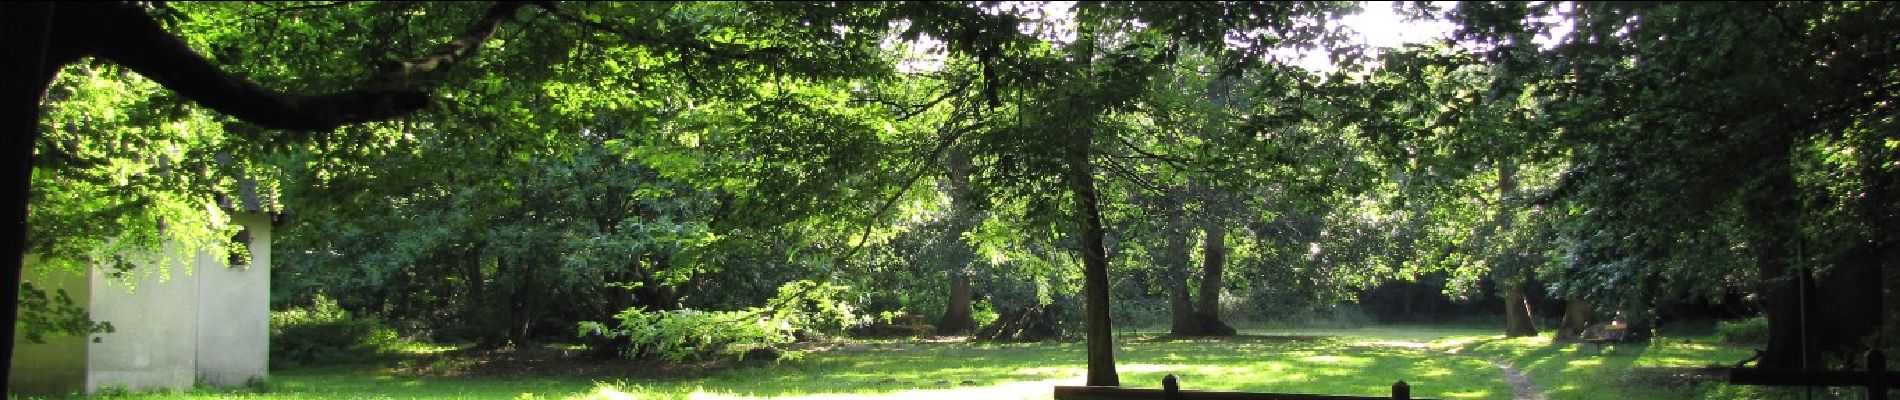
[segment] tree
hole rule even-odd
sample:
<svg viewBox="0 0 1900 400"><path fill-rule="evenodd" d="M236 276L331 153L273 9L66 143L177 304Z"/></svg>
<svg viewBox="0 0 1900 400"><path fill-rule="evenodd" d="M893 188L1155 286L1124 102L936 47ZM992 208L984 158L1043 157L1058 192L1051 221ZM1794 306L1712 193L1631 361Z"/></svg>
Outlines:
<svg viewBox="0 0 1900 400"><path fill-rule="evenodd" d="M475 245L468 234L435 235L437 246L407 259L465 259L441 264L476 265L473 282L493 264L499 274L504 259L557 248L547 233L627 235L615 227L627 222L595 219L593 225L580 222L623 199L608 187L563 192L558 181L593 170L564 164L588 158L560 152L611 121L557 122L554 119L601 113L574 100L649 112L703 105L691 97L679 103L610 91L651 86L692 88L745 111L693 121L702 124L668 132L693 132L708 152L686 151L671 146L645 146L638 157L665 179L681 174L735 211L732 218L716 218L707 228L733 248L756 243L786 244L768 249L845 255L825 261L843 263L873 235L827 235L860 222L894 218L888 211L904 198L917 178L901 179L888 171L921 171L934 165L953 145L969 151L972 184L987 198L1023 198L1030 225L1056 227L1079 246L1089 318L1090 385L1116 385L1107 315L1108 231L1103 208L1116 194L1103 192L1103 160L1138 150L1126 144L1147 142L1122 119L1140 113L1150 85L1183 45L1212 54L1223 71L1286 70L1287 59L1267 57L1275 49L1329 45L1340 36L1324 22L1350 3L1083 3L1073 18L1076 40L1060 38L1055 29L1025 33L1020 9L949 3L852 4L707 3L686 5L503 3L481 8L429 5L459 11L429 14L475 17L476 23L429 56L385 65L363 66L400 52L400 46L361 45L341 59L282 57L277 51L238 48L213 51L242 61L246 52L266 66L293 66L289 71L260 67L272 81L373 71L369 84L358 83L352 76L284 86L334 94L287 97L235 76L167 31L151 15L174 12L122 4L76 5L34 3L9 9L5 22L38 39L8 51L9 126L19 127L18 143L31 144L41 95L57 69L87 54L129 67L194 101L257 126L244 129L261 149L337 143L349 151L320 154L319 163L360 151L334 172L348 172L379 156L366 139L400 137L409 132L387 127L332 129L338 126L389 119L436 104L469 121L415 120L415 133L461 132L502 137L485 145L516 158L523 171L569 171L578 174L449 181L545 188L533 196L471 208L522 241L513 254ZM971 64L980 90L949 90L947 97L966 109L987 106L986 112L937 135L883 134L879 119L901 113L831 111L833 105L852 101L853 85L877 86L892 70L876 44L890 33L914 40L925 35L944 41L947 52ZM338 23L311 32L347 32L374 43L414 21L367 10L384 5L341 4L344 13L376 14L361 25ZM541 18L524 22L535 33L505 40L492 65L470 56L525 6ZM1216 132L1217 141L1258 146L1266 129ZM20 161L12 208L24 213L31 163ZM1246 149L1195 155L1201 164L1249 159ZM545 283L544 277L516 268L557 259L508 259L508 269ZM454 101L432 103L427 95L443 87L462 87ZM435 84L451 66L474 63L473 73ZM428 193L402 200L455 204L452 195ZM1274 127L1315 119L1290 109ZM654 80L617 80L618 72L666 72L640 75ZM604 113L626 118L659 118L651 113ZM813 127L843 127L846 134L830 136ZM1202 291L1219 293L1221 272ZM260 32L233 29L230 37L257 37ZM820 261L812 273L834 273ZM585 199L564 199L567 194L588 193ZM1256 166L1272 164L1271 158L1249 162ZM482 129L481 124L523 123Z"/></svg>
<svg viewBox="0 0 1900 400"><path fill-rule="evenodd" d="M1891 253L1890 230L1814 216L1856 214L1877 222L1891 217L1892 201L1856 195L1824 187L1854 187L1877 196L1891 180L1892 169L1859 167L1869 157L1846 149L1872 149L1871 141L1891 137L1865 130L1889 124L1896 60L1892 43L1893 6L1882 4L1576 4L1565 10L1576 28L1549 49L1539 49L1530 38L1549 27L1536 19L1558 10L1555 4L1465 3L1452 12L1464 24L1463 35L1491 46L1486 59L1507 67L1502 84L1547 87L1544 111L1563 132L1553 139L1570 150L1570 168L1552 198L1579 212L1563 233L1575 244L1566 257L1593 283L1637 290L1665 287L1676 279L1704 289L1727 273L1753 279L1769 322L1770 339L1759 366L1819 366L1825 352L1844 356L1884 318L1880 293L1884 263L1864 256ZM1694 260L1710 255L1729 259L1737 249L1754 265L1747 272L1710 267ZM1620 288L1592 288L1603 294ZM1824 241L1812 233L1831 232Z"/></svg>
<svg viewBox="0 0 1900 400"><path fill-rule="evenodd" d="M205 106L261 126L297 130L320 130L346 124L380 120L406 114L422 107L426 100L421 91L396 88L370 87L313 96L285 96L225 72L189 48L183 41L165 31L141 9L122 3L66 3L34 2L11 4L0 22L9 27L5 67L0 70L6 77L0 90L5 106L1 111L9 140L9 169L1 183L6 189L0 253L9 254L3 262L6 278L0 285L0 295L9 300L4 316L15 320L21 267L27 231L26 219L41 97L62 67L88 56L106 59L136 71ZM524 5L516 2L495 5L458 37L426 56L394 63L381 75L387 80L406 80L444 71L479 49L479 44ZM0 355L11 358L13 345L9 341ZM4 332L11 336L15 325L9 323Z"/></svg>
<svg viewBox="0 0 1900 400"><path fill-rule="evenodd" d="M408 27L401 11L416 4L396 4L394 10L352 5L340 9L378 15L368 24L324 27L373 39L358 44L360 58L290 65L290 57L265 51L263 60L329 73L325 68L373 72L365 84L349 76L341 83L307 79L294 86L313 91L332 90L329 94L302 96L280 94L227 70L225 57L241 59L242 48L223 48L216 63L199 54L185 40L166 31L146 9L130 4L73 4L27 3L8 6L4 23L10 29L6 59L6 122L15 144L14 170L8 174L9 201L4 251L21 254L26 227L25 212L37 133L37 117L42 95L62 67L89 56L127 67L206 107L256 126L239 129L251 150L300 147L316 140L319 144L342 143L352 150L365 148L357 130L332 131L334 127L403 116L429 105L428 92L449 68L468 61L485 42L527 4L507 2L488 6L438 5L450 19L473 13L474 23L424 57L380 63L395 50L384 46L390 32L371 32L379 29ZM879 66L862 58L877 56L870 52L839 51L832 44L857 43L844 48L862 50L882 38L883 20L863 23L871 29L848 35L831 32L831 18L849 18L849 14L798 6L760 5L759 14L773 16L768 24L748 20L740 33L701 31L696 35L658 36L600 21L603 13L616 17L653 17L639 6L590 8L579 11L566 10L549 2L534 6L554 18L563 35L528 36L532 45L514 48L564 55L581 37L592 39L606 36L641 47L679 66L719 71L718 78L769 76L783 71L814 72L795 76L825 78L877 70L839 66ZM494 84L502 74L534 75L529 63L517 63L503 71L487 70ZM19 260L15 256L5 294L8 299L16 299ZM199 11L218 9L211 14L222 20L244 16L220 5L204 5ZM176 19L180 10L161 6L149 12ZM790 38L763 46L747 41L756 37ZM747 12L690 14L750 18ZM839 185L814 185L823 194L841 190ZM253 35L259 33L220 29L217 34ZM787 190L767 192L795 196L811 192ZM781 120L777 121L812 126L813 120ZM265 73L264 78L304 79ZM828 202L841 196L822 195L814 197ZM785 218L783 213L759 213L765 217ZM287 130L283 132L258 131L256 127ZM780 207L794 214L806 208ZM863 150L840 146L839 151ZM747 44L716 41L713 37ZM767 183L784 185L782 178ZM801 155L778 154L788 159Z"/></svg>
<svg viewBox="0 0 1900 400"><path fill-rule="evenodd" d="M968 334L976 331L977 323L973 316L974 291L972 285L972 278L975 261L974 252L965 240L965 233L972 229L980 216L973 212L974 191L969 187L970 158L959 150L951 148L945 162L946 193L951 197L950 210L945 222L948 226L940 243L943 253L940 259L948 261L945 265L950 282L949 299L937 326L937 334L946 335Z"/></svg>

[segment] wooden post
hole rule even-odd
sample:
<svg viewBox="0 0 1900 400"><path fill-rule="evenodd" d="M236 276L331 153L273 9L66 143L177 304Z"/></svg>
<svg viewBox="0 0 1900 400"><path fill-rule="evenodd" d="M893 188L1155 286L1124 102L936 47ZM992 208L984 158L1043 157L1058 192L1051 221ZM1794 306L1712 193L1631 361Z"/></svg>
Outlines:
<svg viewBox="0 0 1900 400"><path fill-rule="evenodd" d="M1401 380L1396 382L1392 385L1392 399L1397 400L1411 400L1410 387L1405 381Z"/></svg>
<svg viewBox="0 0 1900 400"><path fill-rule="evenodd" d="M1176 400L1180 399L1180 389L1177 377L1172 374L1167 374L1162 381L1163 391L1163 400Z"/></svg>
<svg viewBox="0 0 1900 400"><path fill-rule="evenodd" d="M1870 400L1886 400L1888 389L1886 385L1886 361L1884 355L1878 350L1871 350L1866 354L1867 374L1867 394L1866 398Z"/></svg>

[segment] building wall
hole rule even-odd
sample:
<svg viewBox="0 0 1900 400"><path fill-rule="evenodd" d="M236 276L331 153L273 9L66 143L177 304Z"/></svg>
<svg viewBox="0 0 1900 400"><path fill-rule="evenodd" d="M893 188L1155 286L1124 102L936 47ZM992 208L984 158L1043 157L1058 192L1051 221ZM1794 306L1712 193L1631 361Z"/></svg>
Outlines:
<svg viewBox="0 0 1900 400"><path fill-rule="evenodd" d="M141 391L160 389L188 390L192 388L196 370L199 287L193 274L205 270L202 266L212 256L201 253L187 259L175 260L162 271L146 265L129 272L133 278L130 283L96 271L91 278L92 290L91 312L94 320L105 321L113 324L114 332L96 335L98 342L91 344L87 356L88 374L85 386L88 392L106 389ZM174 246L168 244L164 251L175 252Z"/></svg>
<svg viewBox="0 0 1900 400"><path fill-rule="evenodd" d="M233 213L234 222L245 226L250 236L251 265L225 266L221 259L197 268L199 326L196 347L197 379L203 383L220 386L241 386L266 376L268 367L269 309L271 246L271 226L269 217L263 214Z"/></svg>
<svg viewBox="0 0 1900 400"><path fill-rule="evenodd" d="M88 343L87 337L52 338L45 344L28 344L16 337L16 352L8 381L11 392L22 394L64 394L105 389L140 391L160 389L189 390L199 383L220 386L242 386L268 374L269 312L270 218L265 214L233 213L234 222L245 226L250 236L251 265L228 266L226 257L205 252L177 259L163 269L144 265L121 279L94 268L84 272L59 272L36 268L35 257L27 257L24 278L50 290L63 287L76 302L87 306L93 320L111 323L114 332L92 335L96 342ZM168 244L163 251L177 254L175 246Z"/></svg>
<svg viewBox="0 0 1900 400"><path fill-rule="evenodd" d="M8 378L8 389L15 393L33 395L64 395L78 393L84 391L85 371L88 347L86 336L65 336L45 339L45 343L35 344L27 341L16 331L14 339L14 354ZM76 304L88 304L90 291L88 275L89 271L48 271L38 267L37 257L28 256L24 262L23 281L32 283L52 295L62 288Z"/></svg>

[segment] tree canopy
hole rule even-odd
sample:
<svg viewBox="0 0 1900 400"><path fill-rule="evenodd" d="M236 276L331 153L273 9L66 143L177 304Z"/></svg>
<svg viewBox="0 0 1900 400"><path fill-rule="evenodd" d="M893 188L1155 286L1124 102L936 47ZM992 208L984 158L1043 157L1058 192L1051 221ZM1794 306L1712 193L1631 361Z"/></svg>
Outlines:
<svg viewBox="0 0 1900 400"><path fill-rule="evenodd" d="M1071 4L967 2L513 2L35 3L4 5L9 202L4 250L58 268L145 273L163 245L243 256L229 212L276 212L284 222L272 300L285 308L323 294L354 310L373 311L440 340L471 340L494 346L573 336L575 323L623 317L660 325L658 311L747 309L776 298L788 282L817 281L855 288L808 299L834 315L929 313L967 327L977 313L1053 306L1058 319L1086 327L1090 385L1117 386L1110 323L1140 304L1163 304L1177 335L1232 334L1220 313L1241 300L1278 312L1350 301L1381 284L1442 279L1445 296L1501 298L1510 334L1532 334L1530 298L1554 298L1649 323L1665 302L1745 300L1768 318L1772 337L1761 366L1809 365L1871 346L1890 346L1895 228L1898 10L1888 2L1668 3L1481 2L1392 4L1417 18L1453 22L1452 37L1393 48L1366 48L1339 19L1373 5L1348 2L1082 2ZM93 330L87 323L47 323L52 294L8 281L28 332ZM1322 71L1299 65L1319 53L1331 63Z"/></svg>

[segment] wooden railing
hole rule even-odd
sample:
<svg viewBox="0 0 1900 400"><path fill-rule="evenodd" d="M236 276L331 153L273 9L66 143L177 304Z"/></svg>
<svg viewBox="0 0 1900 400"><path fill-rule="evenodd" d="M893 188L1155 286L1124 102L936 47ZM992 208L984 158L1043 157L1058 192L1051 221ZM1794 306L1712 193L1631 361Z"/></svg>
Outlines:
<svg viewBox="0 0 1900 400"><path fill-rule="evenodd" d="M1098 386L1055 386L1054 391L1054 400L1268 400L1415 400L1411 397L1409 384L1401 380L1392 385L1390 396L1361 396L1314 394L1180 390L1173 375L1169 375L1163 379L1163 389Z"/></svg>
<svg viewBox="0 0 1900 400"><path fill-rule="evenodd" d="M1877 350L1868 352L1866 358L1867 371L1836 371L1768 368L1735 368L1729 370L1729 384L1739 385L1797 387L1862 387L1866 389L1866 400L1887 400L1888 390L1900 385L1900 373L1886 371L1886 357Z"/></svg>

